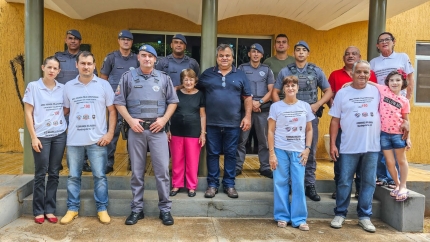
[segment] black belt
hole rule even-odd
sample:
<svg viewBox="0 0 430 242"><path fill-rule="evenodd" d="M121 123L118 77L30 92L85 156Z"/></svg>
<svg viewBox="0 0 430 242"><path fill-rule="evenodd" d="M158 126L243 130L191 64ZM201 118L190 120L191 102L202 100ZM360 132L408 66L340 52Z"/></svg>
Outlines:
<svg viewBox="0 0 430 242"><path fill-rule="evenodd" d="M146 120L142 122L139 122L143 129L146 130L150 130L150 125L154 123L155 122L157 121L155 120ZM159 132L164 131L165 131L165 127L162 127L159 131Z"/></svg>

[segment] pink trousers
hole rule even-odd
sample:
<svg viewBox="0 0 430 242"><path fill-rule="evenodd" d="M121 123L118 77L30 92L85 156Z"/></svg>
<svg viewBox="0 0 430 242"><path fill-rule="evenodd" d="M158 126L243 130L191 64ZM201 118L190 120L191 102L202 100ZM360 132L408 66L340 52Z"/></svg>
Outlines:
<svg viewBox="0 0 430 242"><path fill-rule="evenodd" d="M184 137L178 136L171 136L170 146L170 150L172 159L172 187L179 188L184 187L184 177L186 180L186 187L190 190L194 190L197 188L198 180L197 176L198 170L199 160L201 147L199 143L199 138Z"/></svg>

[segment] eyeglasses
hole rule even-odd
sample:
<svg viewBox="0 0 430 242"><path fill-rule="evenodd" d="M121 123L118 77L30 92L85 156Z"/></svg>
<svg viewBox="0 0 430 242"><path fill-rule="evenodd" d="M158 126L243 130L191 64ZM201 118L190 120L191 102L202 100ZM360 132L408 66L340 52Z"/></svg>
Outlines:
<svg viewBox="0 0 430 242"><path fill-rule="evenodd" d="M389 42L393 39L391 38L386 38L384 39L379 39L378 42L379 43Z"/></svg>
<svg viewBox="0 0 430 242"><path fill-rule="evenodd" d="M224 75L222 78L222 87L225 87L226 86L225 77Z"/></svg>

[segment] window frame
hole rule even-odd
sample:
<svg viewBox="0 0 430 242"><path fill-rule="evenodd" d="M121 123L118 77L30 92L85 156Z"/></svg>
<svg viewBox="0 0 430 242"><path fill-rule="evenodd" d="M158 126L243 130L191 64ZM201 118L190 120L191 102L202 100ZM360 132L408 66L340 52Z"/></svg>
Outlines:
<svg viewBox="0 0 430 242"><path fill-rule="evenodd" d="M430 107L430 102L417 102L417 98L418 80L418 71L419 73L418 67L418 63L421 59L422 60L430 61L430 55L416 55L415 58L415 65L414 78L415 82L414 89L414 104L415 106L426 107ZM416 43L419 44L423 44L422 42L420 43ZM430 47L430 42L429 45Z"/></svg>

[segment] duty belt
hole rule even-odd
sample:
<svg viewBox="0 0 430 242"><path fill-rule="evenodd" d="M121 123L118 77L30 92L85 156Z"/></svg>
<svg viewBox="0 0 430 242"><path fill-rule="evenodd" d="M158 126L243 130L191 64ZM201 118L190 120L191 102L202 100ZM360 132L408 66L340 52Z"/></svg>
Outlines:
<svg viewBox="0 0 430 242"><path fill-rule="evenodd" d="M146 120L142 122L139 122L141 126L142 126L144 130L150 130L150 125L154 123L155 122L157 121L155 120ZM165 127L162 127L159 132L161 132L165 131Z"/></svg>

